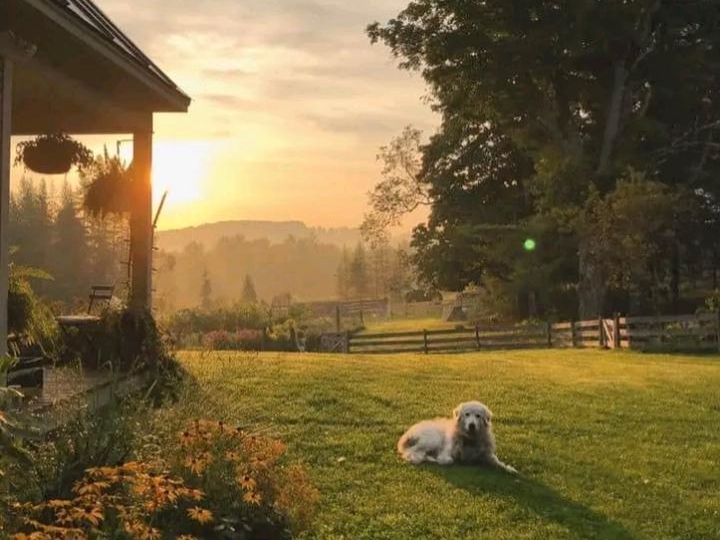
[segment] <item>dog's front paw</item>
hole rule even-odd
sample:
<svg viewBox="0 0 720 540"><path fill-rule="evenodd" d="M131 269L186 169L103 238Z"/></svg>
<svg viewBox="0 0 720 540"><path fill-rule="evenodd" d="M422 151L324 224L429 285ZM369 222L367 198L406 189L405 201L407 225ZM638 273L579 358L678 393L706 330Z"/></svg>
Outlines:
<svg viewBox="0 0 720 540"><path fill-rule="evenodd" d="M504 466L504 470L509 473L514 474L519 474L517 469L514 467L510 465L505 464Z"/></svg>
<svg viewBox="0 0 720 540"><path fill-rule="evenodd" d="M441 456L437 459L437 463L444 466L452 465L454 463L454 459L450 456Z"/></svg>

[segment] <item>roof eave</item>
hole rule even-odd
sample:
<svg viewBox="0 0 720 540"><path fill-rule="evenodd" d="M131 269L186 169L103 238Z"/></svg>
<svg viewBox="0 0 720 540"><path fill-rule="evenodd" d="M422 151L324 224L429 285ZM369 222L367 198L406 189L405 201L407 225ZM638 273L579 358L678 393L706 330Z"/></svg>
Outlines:
<svg viewBox="0 0 720 540"><path fill-rule="evenodd" d="M152 112L187 112L191 102L191 98L177 87L173 88L159 80L145 69L137 62L120 51L83 24L78 21L51 0L23 0L76 38L81 40L94 50L140 81L163 100L168 106L156 109Z"/></svg>

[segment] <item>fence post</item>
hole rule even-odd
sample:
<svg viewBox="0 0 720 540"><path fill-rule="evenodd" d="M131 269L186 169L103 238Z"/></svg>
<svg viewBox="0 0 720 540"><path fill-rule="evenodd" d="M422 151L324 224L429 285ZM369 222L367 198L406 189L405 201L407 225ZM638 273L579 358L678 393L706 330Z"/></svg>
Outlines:
<svg viewBox="0 0 720 540"><path fill-rule="evenodd" d="M570 322L571 327L571 347L574 348L576 347L576 329L575 322L574 320Z"/></svg>
<svg viewBox="0 0 720 540"><path fill-rule="evenodd" d="M719 353L720 351L720 310L718 310L716 318L716 329L717 347Z"/></svg>
<svg viewBox="0 0 720 540"><path fill-rule="evenodd" d="M621 349L621 344L620 321L620 314L616 312L614 315L613 328L613 348L617 349Z"/></svg>
<svg viewBox="0 0 720 540"><path fill-rule="evenodd" d="M598 340L599 348L604 348L605 346L605 340L604 321L602 317L603 316L598 316Z"/></svg>
<svg viewBox="0 0 720 540"><path fill-rule="evenodd" d="M336 314L335 312L336 318L336 329L337 333L341 333L341 317L340 306L338 303L336 306Z"/></svg>
<svg viewBox="0 0 720 540"><path fill-rule="evenodd" d="M427 354L429 353L428 338L428 332L425 328L423 331L424 347L424 353Z"/></svg>
<svg viewBox="0 0 720 540"><path fill-rule="evenodd" d="M546 324L547 344L548 348L552 348L553 346L552 329L552 325L551 321L547 321Z"/></svg>
<svg viewBox="0 0 720 540"><path fill-rule="evenodd" d="M344 347L344 351L342 351L346 354L349 354L350 350L350 332L345 330L344 335L344 344L343 342Z"/></svg>
<svg viewBox="0 0 720 540"><path fill-rule="evenodd" d="M476 339L477 349L480 350L481 346L480 337L480 333L479 324L476 324L475 327L475 335Z"/></svg>

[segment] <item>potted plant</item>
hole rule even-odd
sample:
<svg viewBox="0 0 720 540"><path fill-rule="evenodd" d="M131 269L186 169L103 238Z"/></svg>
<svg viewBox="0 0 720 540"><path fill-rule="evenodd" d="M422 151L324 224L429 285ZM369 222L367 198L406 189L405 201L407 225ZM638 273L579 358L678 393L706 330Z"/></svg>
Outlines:
<svg viewBox="0 0 720 540"><path fill-rule="evenodd" d="M18 143L15 164L23 163L28 169L41 174L65 174L74 166L81 168L89 165L92 161L92 152L82 144L66 134L59 133L41 135L29 141Z"/></svg>
<svg viewBox="0 0 720 540"><path fill-rule="evenodd" d="M94 161L91 166L82 171L81 175L85 191L83 203L83 207L91 216L103 218L107 215L122 215L130 212L132 208L132 191L133 187L132 174L132 167L126 167L122 161L115 157L109 157L106 151L104 156Z"/></svg>

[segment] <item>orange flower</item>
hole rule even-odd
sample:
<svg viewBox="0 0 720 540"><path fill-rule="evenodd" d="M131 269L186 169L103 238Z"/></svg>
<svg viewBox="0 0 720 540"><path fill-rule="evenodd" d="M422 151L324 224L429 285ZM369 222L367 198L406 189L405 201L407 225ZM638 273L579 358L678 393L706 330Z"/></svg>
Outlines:
<svg viewBox="0 0 720 540"><path fill-rule="evenodd" d="M185 461L185 465L193 474L200 475L204 472L207 466L207 462L201 458L197 457L189 456Z"/></svg>
<svg viewBox="0 0 720 540"><path fill-rule="evenodd" d="M243 496L243 500L249 504L258 505L261 503L262 499L261 495L255 492L248 492Z"/></svg>
<svg viewBox="0 0 720 540"><path fill-rule="evenodd" d="M244 489L250 491L254 490L256 486L256 482L250 475L246 474L245 475L238 477L238 484Z"/></svg>
<svg viewBox="0 0 720 540"><path fill-rule="evenodd" d="M85 521L97 527L104 519L104 515L100 507L94 506L96 507L85 507L75 508L71 510L71 514L74 519L80 521Z"/></svg>
<svg viewBox="0 0 720 540"><path fill-rule="evenodd" d="M194 441L194 437L193 434L188 431L183 431L180 436L180 440L181 444L185 446L190 444Z"/></svg>
<svg viewBox="0 0 720 540"><path fill-rule="evenodd" d="M209 523L213 521L213 515L210 511L196 506L196 507L188 509L187 512L190 518L196 521L201 524Z"/></svg>

